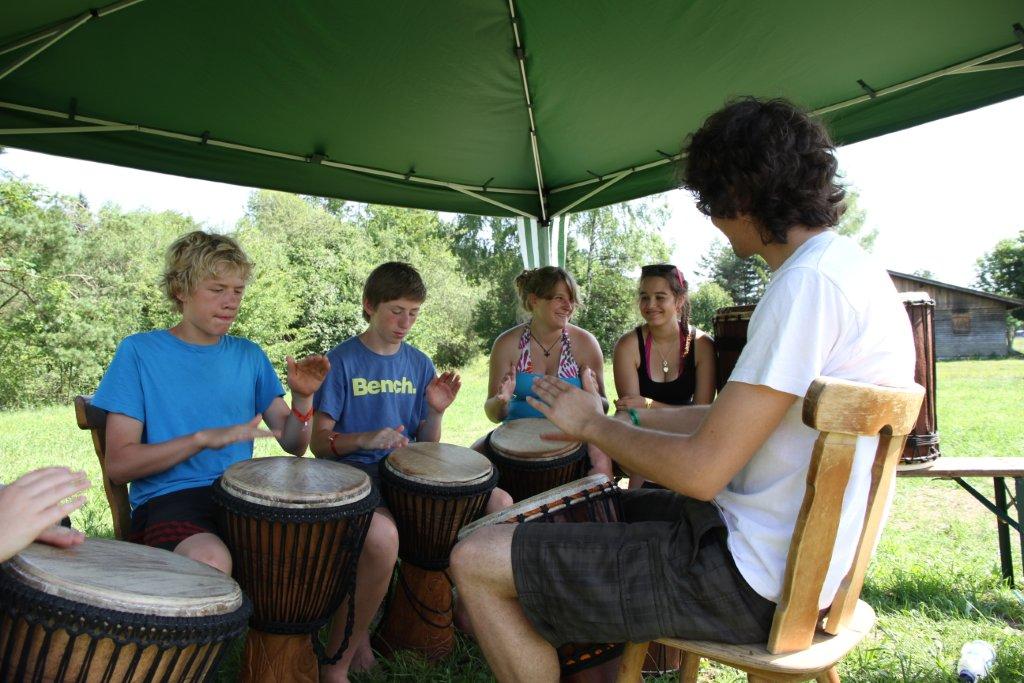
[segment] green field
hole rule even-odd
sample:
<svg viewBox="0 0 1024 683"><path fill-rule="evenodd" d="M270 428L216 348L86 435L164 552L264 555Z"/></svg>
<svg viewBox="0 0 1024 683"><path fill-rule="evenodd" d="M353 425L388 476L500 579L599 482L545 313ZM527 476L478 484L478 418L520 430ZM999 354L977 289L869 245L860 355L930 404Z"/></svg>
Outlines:
<svg viewBox="0 0 1024 683"><path fill-rule="evenodd" d="M1009 588L1001 582L994 517L952 482L900 479L891 516L862 594L880 616L875 632L841 664L840 673L846 681L956 681L952 672L961 644L977 637L991 641L998 652L997 668L989 681L1024 681L1024 593ZM943 362L938 364L938 421L943 455L1024 455L1024 359ZM94 483L87 505L73 515L74 525L92 535L111 536L111 524L89 435L77 429L71 405L34 410L0 413L0 480L7 481L28 470L53 463L86 469ZM492 680L474 645L461 642L453 657L431 668L408 656L386 663L376 673L353 677L358 681L429 680L439 681ZM490 429L481 409L486 389L486 367L480 359L465 371L463 391L445 418L444 441L467 445ZM740 681L746 679L731 669L704 667L702 681ZM1012 533L1016 577L1024 582L1018 538ZM281 453L272 442L258 444L259 456ZM231 659L221 672L225 680L232 679L237 660ZM991 495L991 483L976 479L975 486Z"/></svg>

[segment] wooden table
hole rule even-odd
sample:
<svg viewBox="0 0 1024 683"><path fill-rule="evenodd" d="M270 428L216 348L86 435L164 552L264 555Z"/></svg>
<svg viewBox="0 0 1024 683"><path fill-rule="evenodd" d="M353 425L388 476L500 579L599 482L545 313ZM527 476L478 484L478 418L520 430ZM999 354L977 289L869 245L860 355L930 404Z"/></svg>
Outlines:
<svg viewBox="0 0 1024 683"><path fill-rule="evenodd" d="M1014 586L1013 560L1010 542L1010 527L1017 531L1024 563L1024 528L1022 524L1024 515L1024 457L941 457L928 467L910 470L898 470L898 477L922 477L951 479L955 481L997 517L997 529L1002 573L1010 587ZM991 501L964 480L971 477L991 477L994 485L994 501ZM1013 489L1007 484L1007 479L1013 479ZM1011 517L1010 512L1015 512L1016 518Z"/></svg>

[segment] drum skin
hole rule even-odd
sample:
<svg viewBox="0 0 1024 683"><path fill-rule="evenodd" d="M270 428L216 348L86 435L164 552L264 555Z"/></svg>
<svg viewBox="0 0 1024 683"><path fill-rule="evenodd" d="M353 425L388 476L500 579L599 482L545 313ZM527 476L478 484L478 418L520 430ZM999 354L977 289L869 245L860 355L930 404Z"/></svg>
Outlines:
<svg viewBox="0 0 1024 683"><path fill-rule="evenodd" d="M499 471L499 485L512 496L513 501L518 502L582 477L589 468L588 450L585 444L544 440L540 435L560 432L549 420L542 418L524 418L507 422L500 425L488 436L486 447L490 458Z"/></svg>
<svg viewBox="0 0 1024 683"><path fill-rule="evenodd" d="M454 599L451 580L446 569L459 529L479 516L496 484L497 472L487 458L468 448L439 443L415 443L393 452L386 458L381 469L381 488L398 529L400 565L397 570L375 641L378 648L386 652L414 650L432 661L447 656L454 647Z"/></svg>
<svg viewBox="0 0 1024 683"><path fill-rule="evenodd" d="M253 603L253 615L243 657L242 681L298 681L314 683L317 679L317 660L312 637L332 616L346 597L354 592L356 565L378 497L365 473L343 464L309 458L279 457L243 461L231 466L214 485L214 498L219 507L220 524L232 556L236 578Z"/></svg>
<svg viewBox="0 0 1024 683"><path fill-rule="evenodd" d="M244 631L251 607L235 582L215 569L168 551L119 541L89 538L81 545L63 550L35 543L0 567L0 680L91 681L205 681L214 677L227 645Z"/></svg>

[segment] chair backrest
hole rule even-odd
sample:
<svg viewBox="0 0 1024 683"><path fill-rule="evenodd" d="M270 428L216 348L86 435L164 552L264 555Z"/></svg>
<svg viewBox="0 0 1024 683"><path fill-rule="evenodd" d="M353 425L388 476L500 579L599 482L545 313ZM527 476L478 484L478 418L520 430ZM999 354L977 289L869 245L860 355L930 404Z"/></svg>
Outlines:
<svg viewBox="0 0 1024 683"><path fill-rule="evenodd" d="M106 473L105 460L106 435L105 431L107 412L91 404L91 396L79 396L74 399L77 423L80 429L90 430L96 455L99 460L104 489L111 511L115 537L120 540L126 540L130 524L130 509L127 486L112 482Z"/></svg>
<svg viewBox="0 0 1024 683"><path fill-rule="evenodd" d="M855 552L853 562L829 609L825 630L834 634L846 626L853 614L862 587L865 572L881 530L886 503L895 481L896 469L906 438L916 422L924 392L921 386L900 389L883 387L831 378L818 378L812 384L803 403L803 422L820 432L812 451L805 494L791 542L782 592L768 642L768 650L773 653L799 651L811 645L819 620L818 600L833 553L843 500L853 462L857 436L880 436L873 464L863 527Z"/></svg>

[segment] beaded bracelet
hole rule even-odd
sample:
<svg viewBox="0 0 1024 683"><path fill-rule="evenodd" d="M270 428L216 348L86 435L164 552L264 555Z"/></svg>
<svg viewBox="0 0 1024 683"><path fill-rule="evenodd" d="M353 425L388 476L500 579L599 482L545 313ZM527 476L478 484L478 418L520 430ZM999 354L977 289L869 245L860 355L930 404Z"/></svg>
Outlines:
<svg viewBox="0 0 1024 683"><path fill-rule="evenodd" d="M640 427L640 421L639 416L637 410L633 408L629 408L627 412L633 425Z"/></svg>

